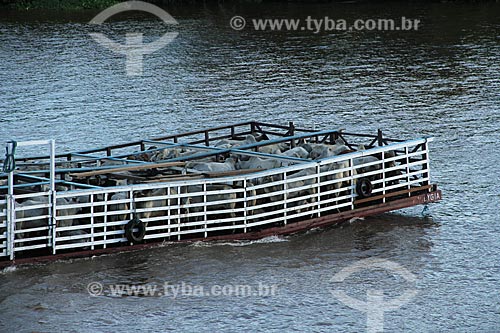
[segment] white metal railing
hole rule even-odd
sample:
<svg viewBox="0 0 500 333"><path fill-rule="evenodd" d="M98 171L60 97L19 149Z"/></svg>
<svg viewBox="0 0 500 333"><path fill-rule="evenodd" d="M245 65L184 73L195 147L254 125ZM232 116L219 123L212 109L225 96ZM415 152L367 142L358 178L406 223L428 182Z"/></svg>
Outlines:
<svg viewBox="0 0 500 333"><path fill-rule="evenodd" d="M37 140L35 141L25 141L19 142L11 141L7 143L7 151L10 152L12 158L14 158L14 153L16 148L45 145L49 148L50 167L49 171L48 192L43 192L31 194L19 195L14 195L15 181L15 167L8 171L8 193L6 199L6 206L7 208L5 217L6 223L5 230L6 236L5 243L5 252L1 252L1 255L9 256L12 261L15 256L15 252L49 247L56 236L54 219L55 207L55 140ZM33 204L18 204L19 199L22 199Z"/></svg>
<svg viewBox="0 0 500 333"><path fill-rule="evenodd" d="M324 160L242 175L211 179L200 179L171 182L57 192L53 200L51 191L26 195L12 195L2 204L8 208L0 211L0 256L12 256L17 252L41 248L51 248L53 253L67 249L86 249L105 248L113 244L128 242L123 227L135 216L147 225L145 239L180 239L187 236L207 237L215 233L230 230L245 232L256 226L292 223L301 219L325 215L353 208L358 196L355 190L357 181L361 178L370 178L373 185L372 196L403 190L408 191L413 187L429 184L429 165L427 144L431 139L418 139L332 157ZM363 164L355 164L358 158L374 156L382 153L382 159L373 159ZM387 157L388 151L399 151L395 157ZM30 200L38 200L37 204L25 205ZM40 214L25 214L39 210ZM15 221L11 226L5 221ZM19 199L25 203L18 204Z"/></svg>
<svg viewBox="0 0 500 333"><path fill-rule="evenodd" d="M7 230L7 213L8 215L7 206L7 200L0 200L0 257L6 256L8 255L7 248L7 243L8 245L7 239L8 235Z"/></svg>

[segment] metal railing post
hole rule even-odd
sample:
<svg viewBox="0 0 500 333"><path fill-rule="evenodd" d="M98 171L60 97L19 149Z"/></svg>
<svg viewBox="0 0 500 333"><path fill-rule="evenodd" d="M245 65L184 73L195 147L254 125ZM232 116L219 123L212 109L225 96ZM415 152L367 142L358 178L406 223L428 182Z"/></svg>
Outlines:
<svg viewBox="0 0 500 333"><path fill-rule="evenodd" d="M317 181L317 217L321 217L321 175L321 169L319 163L316 165Z"/></svg>
<svg viewBox="0 0 500 333"><path fill-rule="evenodd" d="M408 194L409 198L411 196L410 187L411 189L410 182L410 171L409 162L410 164L408 153L409 155L409 151L408 146L405 146L405 153L406 169L405 167L406 174L406 178Z"/></svg>
<svg viewBox="0 0 500 333"><path fill-rule="evenodd" d="M95 248L95 244L94 246L95 240L95 225L94 227L95 222L95 218L94 213L95 213L94 208L94 195L92 194L90 194L90 214L91 234L91 250L94 250Z"/></svg>
<svg viewBox="0 0 500 333"><path fill-rule="evenodd" d="M171 213L172 215L171 207L172 199L170 198L171 199L167 199L166 204L167 202L167 223L168 229L167 227L168 233L168 237L172 236L171 235ZM172 191L170 185L167 189L166 195L169 196L173 195L172 194Z"/></svg>
<svg viewBox="0 0 500 333"><path fill-rule="evenodd" d="M385 159L386 155L384 150L382 153L382 186L383 201L381 202L386 203L386 173L385 168L386 162L385 164Z"/></svg>
<svg viewBox="0 0 500 333"><path fill-rule="evenodd" d="M14 170L11 170L8 175L8 184L7 207L7 217L6 215L7 223L7 240L8 246L7 250L11 260L15 259L15 242L14 244L15 238L15 222L16 218L15 211L14 185ZM14 143L10 141L9 146L10 153L13 151Z"/></svg>
<svg viewBox="0 0 500 333"><path fill-rule="evenodd" d="M243 193L244 198L243 203L244 209L243 214L244 212L244 233L248 232L247 231L248 218L247 217L248 214L247 209L247 182L246 177L244 180L243 178L243 183L244 195Z"/></svg>
<svg viewBox="0 0 500 333"><path fill-rule="evenodd" d="M16 221L15 216L15 200L13 195L9 194L7 197L7 214L6 218L7 222L7 253L11 259L9 260L14 260L15 256L15 229L16 231L15 224Z"/></svg>
<svg viewBox="0 0 500 333"><path fill-rule="evenodd" d="M350 176L350 180L351 188L350 193L351 191L351 210L355 209L354 208L355 187L354 173L354 169L353 158L350 158L349 161L350 171L349 169Z"/></svg>
<svg viewBox="0 0 500 333"><path fill-rule="evenodd" d="M287 175L286 177L287 172L286 171L283 173L283 177L284 183L283 182L284 196L284 203L283 201L284 209L284 225L287 225L287 211L288 207L287 202L288 196L288 192Z"/></svg>
<svg viewBox="0 0 500 333"><path fill-rule="evenodd" d="M426 185L430 185L431 183L430 166L429 151L428 146L428 142L426 138L426 141L423 146L423 147L425 150L425 157L426 161L425 165L426 169L426 173L425 173L428 179L425 184ZM429 187L429 192L432 191Z"/></svg>
<svg viewBox="0 0 500 333"><path fill-rule="evenodd" d="M179 218L177 226L177 239L180 240L181 238L181 224L185 214L187 219L188 217L189 219L189 214L186 214L182 213L183 199L184 198L180 196L182 193L181 188L182 190L181 186L178 186L177 189L179 197L178 199L179 209ZM187 193L187 188L186 191Z"/></svg>
<svg viewBox="0 0 500 333"><path fill-rule="evenodd" d="M204 236L206 239L208 235L207 230L207 224L208 220L207 211L207 203L208 205L207 198L207 184L205 181L203 184L203 203L204 201L203 209L204 217L203 215L204 221ZM194 227L197 228L197 227L198 226Z"/></svg>
<svg viewBox="0 0 500 333"><path fill-rule="evenodd" d="M55 183L55 143L54 139L49 141L50 155L50 185L49 196L51 205L50 210L50 215L49 219L51 226L50 228L51 232L52 240L50 245L52 246L52 254L56 254L56 238L57 218L56 220L57 214L56 208L57 203Z"/></svg>
<svg viewBox="0 0 500 333"><path fill-rule="evenodd" d="M104 214L103 219L104 217L103 234L103 248L106 248L107 246L107 237L108 217L108 195L107 191L104 195L103 199L104 201Z"/></svg>

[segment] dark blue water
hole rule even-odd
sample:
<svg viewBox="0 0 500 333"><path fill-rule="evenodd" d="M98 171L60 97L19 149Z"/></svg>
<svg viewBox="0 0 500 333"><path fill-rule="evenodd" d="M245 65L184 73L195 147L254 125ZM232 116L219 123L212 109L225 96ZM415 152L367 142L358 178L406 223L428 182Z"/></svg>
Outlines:
<svg viewBox="0 0 500 333"><path fill-rule="evenodd" d="M295 123L316 128L346 128L353 131L374 131L381 127L388 135L409 138L433 136L437 139L431 144L432 178L443 189L444 201L430 206L425 218L420 207L358 221L342 227L249 243L176 245L170 243L158 249L13 269L0 274L0 331L167 331L267 331L366 332L366 313L350 308L335 298L330 291L339 287L355 298L365 299L367 290L382 289L386 298L392 298L409 289L417 289L417 295L399 309L384 312L384 330L390 332L500 332L500 235L498 151L500 73L499 4L324 5L268 5L184 7L168 9L180 24L173 29L180 33L173 43L153 54L145 56L143 77L125 76L124 57L98 46L87 34L94 29L85 24L95 13L65 15L0 13L0 142L13 139L55 138L60 151L79 149L248 120ZM333 33L233 31L228 22L233 15L249 17L335 17L348 19L378 17L419 17L423 28L410 32L337 32ZM116 297L107 292L98 297L89 296L87 284L98 281L105 287L115 284L160 284L203 286L247 284L251 286L276 285L277 294L265 296L182 296ZM329 280L344 268L366 258L383 258L400 265L417 277L414 284L383 270L369 269L353 274L340 285ZM135 18L100 27L101 31L122 43L124 31L144 31L148 42L164 34L166 28L153 18Z"/></svg>

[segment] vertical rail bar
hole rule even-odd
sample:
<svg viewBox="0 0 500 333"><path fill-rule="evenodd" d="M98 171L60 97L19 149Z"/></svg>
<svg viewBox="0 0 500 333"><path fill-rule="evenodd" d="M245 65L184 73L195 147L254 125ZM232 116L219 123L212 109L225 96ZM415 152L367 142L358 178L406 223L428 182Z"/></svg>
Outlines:
<svg viewBox="0 0 500 333"><path fill-rule="evenodd" d="M349 164L350 169L349 171L350 179L350 183L351 191L350 189L351 195L351 210L355 209L354 208L355 187L354 173L354 169L353 158L350 158L349 160Z"/></svg>
<svg viewBox="0 0 500 333"><path fill-rule="evenodd" d="M181 238L181 225L183 217L181 204L182 204L182 198L179 196L178 201L179 205L179 218L177 226L178 234L178 240L182 239ZM181 186L177 186L178 192L179 195L181 194ZM187 216L189 215L188 213Z"/></svg>
<svg viewBox="0 0 500 333"><path fill-rule="evenodd" d="M90 211L91 217L90 215L91 229L91 250L93 250L95 249L94 242L95 244L94 232L95 234L94 227L95 222L94 211L94 196L92 193L90 196Z"/></svg>
<svg viewBox="0 0 500 333"><path fill-rule="evenodd" d="M108 195L109 193L105 192L107 193L104 193L104 228L103 230L104 234L103 241L104 239L104 244L103 248L106 248L107 246L107 223L108 213L107 215L108 209Z"/></svg>
<svg viewBox="0 0 500 333"><path fill-rule="evenodd" d="M51 192L55 192L55 168L56 170L55 161L55 155L56 157L55 148L55 141L51 139L49 144L50 146L50 188Z"/></svg>
<svg viewBox="0 0 500 333"><path fill-rule="evenodd" d="M289 124L289 136L294 136L295 134L295 126L293 121L290 121ZM291 143L291 148L295 148L296 144L295 140L293 138L290 143Z"/></svg>
<svg viewBox="0 0 500 333"><path fill-rule="evenodd" d="M385 162L385 155L386 157L385 151L382 151L382 186L383 192L382 190L383 198L383 203L386 203L386 196L385 198L386 192L386 181ZM380 132L381 134L381 131Z"/></svg>
<svg viewBox="0 0 500 333"><path fill-rule="evenodd" d="M428 145L427 138L426 141L423 145L423 149L425 150L425 154L426 164L425 162L426 170L426 176L428 179L425 184L425 185L429 185L431 184L430 173L430 162ZM430 187L428 190L429 192L433 190Z"/></svg>
<svg viewBox="0 0 500 333"><path fill-rule="evenodd" d="M208 130L204 132L204 136L205 144L207 147L210 146L210 141L209 134Z"/></svg>
<svg viewBox="0 0 500 333"><path fill-rule="evenodd" d="M317 181L317 217L321 217L321 169L319 164L316 165Z"/></svg>
<svg viewBox="0 0 500 333"><path fill-rule="evenodd" d="M383 134L381 129L378 129L377 134L378 147L379 146L383 146Z"/></svg>
<svg viewBox="0 0 500 333"><path fill-rule="evenodd" d="M8 229L7 236L7 249L10 259L10 260L14 260L15 256L15 245L14 241L15 241L16 220L15 209L16 204L13 194L9 194L7 198L7 231Z"/></svg>
<svg viewBox="0 0 500 333"><path fill-rule="evenodd" d="M243 180L243 187L244 191L243 194L244 198L243 202L244 212L243 210L244 216L244 233L248 232L247 231L247 226L248 222L247 215L248 214L247 209L247 180L245 177Z"/></svg>
<svg viewBox="0 0 500 333"><path fill-rule="evenodd" d="M170 208L171 204L171 200L170 198L166 200L167 209L166 214L167 212L167 223L168 237L170 237L171 229L170 230L171 220L171 210ZM166 188L166 195L170 196L172 194L170 186Z"/></svg>
<svg viewBox="0 0 500 333"><path fill-rule="evenodd" d="M55 171L56 168L55 163L55 141L51 139L49 143L50 151L50 185L49 196L51 204L49 208L50 233L51 231L52 240L49 244L49 246L52 246L52 254L56 254L57 218L57 203L55 183L55 176L56 178Z"/></svg>
<svg viewBox="0 0 500 333"><path fill-rule="evenodd" d="M133 190L132 188L129 192L129 211L130 209L129 218L130 220L136 217L136 213L135 200Z"/></svg>
<svg viewBox="0 0 500 333"><path fill-rule="evenodd" d="M10 170L8 177L8 184L7 207L7 226L8 234L7 232L8 246L8 252L10 255L10 260L14 260L15 256L15 242L14 244L15 238L15 222L16 218L15 211L16 205L14 195L14 170ZM13 153L14 142L9 142L9 149L10 153Z"/></svg>
<svg viewBox="0 0 500 333"><path fill-rule="evenodd" d="M405 154L406 168L405 167L406 174L406 178L408 194L409 198L411 196L410 187L410 173L409 162L409 158L408 153L409 155L409 150L408 146L405 146Z"/></svg>
<svg viewBox="0 0 500 333"><path fill-rule="evenodd" d="M287 174L286 170L284 173L283 171L283 178L284 184L283 182L284 195L284 199L283 203L284 207L284 225L287 225L287 210L288 204L287 206L288 192Z"/></svg>
<svg viewBox="0 0 500 333"><path fill-rule="evenodd" d="M205 181L203 184L203 198L204 206L203 204L204 213L204 217L203 215L204 221L204 237L206 238L208 234L207 231L207 218L208 220L207 213L207 203L208 205L207 198L207 185Z"/></svg>

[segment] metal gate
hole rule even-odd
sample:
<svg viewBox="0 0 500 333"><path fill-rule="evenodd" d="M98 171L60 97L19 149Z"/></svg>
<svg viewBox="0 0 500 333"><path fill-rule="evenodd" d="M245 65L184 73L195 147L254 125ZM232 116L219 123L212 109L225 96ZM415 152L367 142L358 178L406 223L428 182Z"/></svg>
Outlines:
<svg viewBox="0 0 500 333"><path fill-rule="evenodd" d="M0 256L9 256L12 261L16 252L45 248L51 247L55 238L55 232L54 228L55 222L55 140L40 140L38 141L29 141L19 142L11 141L7 143L7 159L11 158L9 163L4 162L4 171L8 172L8 193L4 202L0 201L0 227L2 231L0 238ZM16 149L31 146L41 146L45 145L49 149L50 163L50 170L48 179L38 183L46 189L37 193L21 194L15 194L15 157Z"/></svg>

